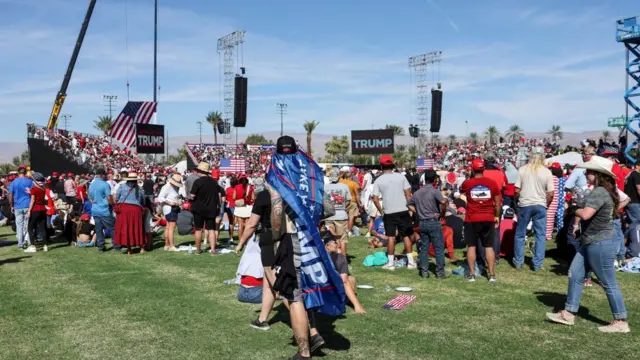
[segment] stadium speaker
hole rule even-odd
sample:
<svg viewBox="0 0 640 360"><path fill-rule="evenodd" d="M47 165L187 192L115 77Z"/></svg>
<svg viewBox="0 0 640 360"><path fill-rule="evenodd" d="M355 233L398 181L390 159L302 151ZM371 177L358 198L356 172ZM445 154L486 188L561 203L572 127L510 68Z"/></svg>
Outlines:
<svg viewBox="0 0 640 360"><path fill-rule="evenodd" d="M233 126L236 127L246 127L247 102L247 78L240 76L236 76L235 79L234 121Z"/></svg>
<svg viewBox="0 0 640 360"><path fill-rule="evenodd" d="M217 130L219 134L225 134L225 121L219 121L217 124Z"/></svg>
<svg viewBox="0 0 640 360"><path fill-rule="evenodd" d="M442 99L443 93L441 89L432 89L431 92L432 97L431 118L430 132L435 133L439 133L441 125L442 103Z"/></svg>

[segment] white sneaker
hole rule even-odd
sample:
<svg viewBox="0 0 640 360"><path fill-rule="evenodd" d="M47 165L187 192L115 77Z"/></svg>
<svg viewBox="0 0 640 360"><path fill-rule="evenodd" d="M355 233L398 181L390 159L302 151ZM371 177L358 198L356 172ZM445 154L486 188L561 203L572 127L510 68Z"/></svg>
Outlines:
<svg viewBox="0 0 640 360"><path fill-rule="evenodd" d="M392 271L396 270L395 269L395 264L391 263L388 263L383 266L382 265L382 269Z"/></svg>
<svg viewBox="0 0 640 360"><path fill-rule="evenodd" d="M629 326L627 322L625 321L619 320L615 320L610 324L606 326L603 326L598 328L600 332L607 333L627 333L631 331Z"/></svg>
<svg viewBox="0 0 640 360"><path fill-rule="evenodd" d="M408 269L417 269L417 264L415 263L409 263L407 266Z"/></svg>
<svg viewBox="0 0 640 360"><path fill-rule="evenodd" d="M24 250L25 253L36 253L37 251L36 247L34 245L30 245L27 249Z"/></svg>
<svg viewBox="0 0 640 360"><path fill-rule="evenodd" d="M43 246L43 251L46 252L48 251L48 246L46 245Z"/></svg>

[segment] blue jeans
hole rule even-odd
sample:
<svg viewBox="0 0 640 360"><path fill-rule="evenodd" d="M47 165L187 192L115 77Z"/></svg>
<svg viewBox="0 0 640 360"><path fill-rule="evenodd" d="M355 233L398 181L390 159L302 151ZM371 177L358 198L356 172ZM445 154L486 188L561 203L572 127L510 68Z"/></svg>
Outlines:
<svg viewBox="0 0 640 360"><path fill-rule="evenodd" d="M533 267L535 272L542 267L544 261L546 248L546 208L541 205L532 205L534 206L518 207L517 211L518 219L515 237L514 252L514 257L513 262L516 268L521 268L524 262L525 241L528 223L532 220L535 237L535 246L533 260Z"/></svg>
<svg viewBox="0 0 640 360"><path fill-rule="evenodd" d="M104 231L109 229L112 234L114 234L115 220L111 215L108 216L93 216L96 228L97 246L99 250L105 250L105 238ZM113 247L116 250L120 248L114 244Z"/></svg>
<svg viewBox="0 0 640 360"><path fill-rule="evenodd" d="M95 246L95 240L92 240L88 242L77 242L76 245L79 248L91 247Z"/></svg>
<svg viewBox="0 0 640 360"><path fill-rule="evenodd" d="M616 253L616 260L621 261L625 259L625 253L626 251L624 242L625 242L624 234L622 228L621 219L615 219L613 223L614 223L614 240L617 242L618 246Z"/></svg>
<svg viewBox="0 0 640 360"><path fill-rule="evenodd" d="M640 224L640 203L629 203L626 207L625 209L626 213L629 218L630 222L634 225L636 224Z"/></svg>
<svg viewBox="0 0 640 360"><path fill-rule="evenodd" d="M29 221L26 216L28 209L26 208L24 209L14 209L16 226L16 235L18 243L18 247L22 247L26 245L30 245L30 239L28 233L28 225Z"/></svg>
<svg viewBox="0 0 640 360"><path fill-rule="evenodd" d="M435 252L436 262L436 276L444 276L445 259L444 250L444 238L442 230L442 225L438 219L432 220L420 220L419 226L420 228L420 237L418 261L418 266L422 275L425 276L429 274L429 247L430 243L433 243Z"/></svg>
<svg viewBox="0 0 640 360"><path fill-rule="evenodd" d="M601 282L605 291L614 319L619 320L626 319L627 313L622 294L616 280L613 263L615 259L618 243L616 239L611 239L607 240L599 241L583 246L574 258L570 266L569 275L568 293L565 308L566 310L574 313L578 312L582 295L583 283L585 275L588 271L592 270Z"/></svg>
<svg viewBox="0 0 640 360"><path fill-rule="evenodd" d="M238 301L245 303L259 304L262 303L262 296L263 286L257 286L248 288L241 285L240 284L237 295Z"/></svg>

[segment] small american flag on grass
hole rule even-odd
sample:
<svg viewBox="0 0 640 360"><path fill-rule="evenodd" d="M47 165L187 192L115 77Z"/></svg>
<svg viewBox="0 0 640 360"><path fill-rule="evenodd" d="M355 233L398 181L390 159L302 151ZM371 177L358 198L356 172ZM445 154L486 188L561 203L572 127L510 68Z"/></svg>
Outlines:
<svg viewBox="0 0 640 360"><path fill-rule="evenodd" d="M226 158L220 158L220 172L240 173L244 173L246 170L246 163L244 158L236 158L232 159Z"/></svg>
<svg viewBox="0 0 640 360"><path fill-rule="evenodd" d="M397 295L397 296L387 303L382 307L383 309L392 310L401 310L406 306L412 302L417 298L417 296L409 295Z"/></svg>

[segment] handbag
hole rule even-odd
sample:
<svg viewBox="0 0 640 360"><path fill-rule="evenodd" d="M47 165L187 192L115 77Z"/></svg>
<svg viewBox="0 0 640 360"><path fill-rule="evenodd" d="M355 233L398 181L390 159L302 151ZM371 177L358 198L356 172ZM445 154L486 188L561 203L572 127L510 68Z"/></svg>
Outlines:
<svg viewBox="0 0 640 360"><path fill-rule="evenodd" d="M121 206L122 202L119 202L115 204L113 209L116 214L120 214L121 210ZM125 198L125 199L129 196L133 189L134 188L130 188L129 192L128 192L126 197Z"/></svg>

